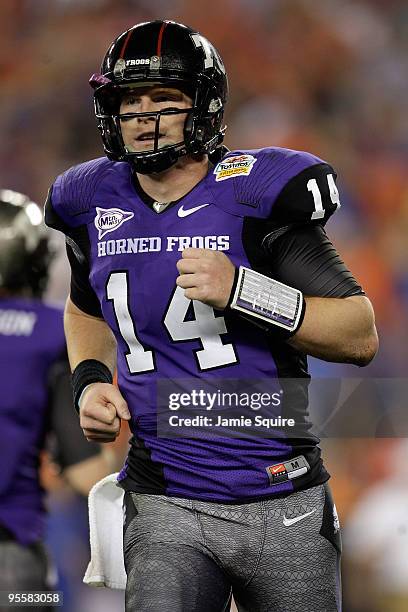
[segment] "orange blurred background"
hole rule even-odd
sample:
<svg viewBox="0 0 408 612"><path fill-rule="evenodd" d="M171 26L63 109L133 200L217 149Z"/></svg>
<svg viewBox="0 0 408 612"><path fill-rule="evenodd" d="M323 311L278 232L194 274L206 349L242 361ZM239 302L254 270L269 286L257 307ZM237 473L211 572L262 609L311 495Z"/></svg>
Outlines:
<svg viewBox="0 0 408 612"><path fill-rule="evenodd" d="M337 169L342 208L327 225L328 234L374 304L382 347L375 361L361 372L352 366L311 362L311 370L319 376L343 377L406 378L408 358L408 111L408 3L403 0L204 0L1 0L0 11L2 52L0 56L0 186L17 190L42 203L54 178L70 166L103 154L95 122L88 77L97 70L108 46L118 33L138 22L158 18L175 19L198 29L213 42L222 54L230 79L231 95L226 118L228 126L226 144L231 148L253 148L271 145L309 150L331 163ZM324 451L345 536L344 570L345 608L347 612L397 612L408 609L408 567L396 567L402 545L408 550L408 510L393 516L394 509L404 505L408 489L408 471L401 459L407 442L403 439L360 439L324 440ZM64 610L121 610L121 595L106 595L106 601L79 584L86 554L74 547L69 560L60 561L60 572L68 574L65 587L71 593ZM366 539L357 537L359 511L374 492L384 490L384 541L371 550L369 534L377 532L378 514L367 512ZM68 288L68 272L63 258L56 259L48 297L62 301ZM59 504L57 491L49 506L62 517L66 497ZM50 543L58 558L58 530L51 527ZM355 544L348 546L348 525ZM69 572L72 564L81 571Z"/></svg>

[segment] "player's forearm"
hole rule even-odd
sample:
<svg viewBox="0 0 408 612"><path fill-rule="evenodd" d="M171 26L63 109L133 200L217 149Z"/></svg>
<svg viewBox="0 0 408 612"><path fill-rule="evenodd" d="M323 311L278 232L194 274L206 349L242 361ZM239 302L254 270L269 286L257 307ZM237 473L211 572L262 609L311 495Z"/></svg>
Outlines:
<svg viewBox="0 0 408 612"><path fill-rule="evenodd" d="M83 312L68 298L65 309L64 318L64 325L70 364L72 370L82 361L88 359L95 359L105 364L113 373L116 366L116 342L112 332L104 320L94 317Z"/></svg>
<svg viewBox="0 0 408 612"><path fill-rule="evenodd" d="M347 362L362 366L367 365L374 357L378 348L378 338L375 326L373 310L369 300L363 296L354 296L342 299L330 298L306 297L306 311L302 325L296 333L288 342L295 348L315 357L329 361L340 362Z"/></svg>

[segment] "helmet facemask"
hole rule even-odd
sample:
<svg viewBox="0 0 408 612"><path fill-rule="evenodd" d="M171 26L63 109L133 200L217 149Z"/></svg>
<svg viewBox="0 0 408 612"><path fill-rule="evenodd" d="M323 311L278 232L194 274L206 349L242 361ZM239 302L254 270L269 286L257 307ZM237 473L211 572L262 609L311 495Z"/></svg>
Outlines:
<svg viewBox="0 0 408 612"><path fill-rule="evenodd" d="M137 172L143 173L158 172L166 169L175 163L179 157L193 151L189 147L192 124L193 106L186 108L173 107L170 100L166 107L156 111L140 112L120 112L121 98L126 94L137 91L137 87L126 87L112 93L109 88L95 96L96 115L99 120L99 127L104 135L109 146L109 150L105 149L113 158L131 162ZM159 142L167 129L176 129L165 120L178 116L184 117L184 126L182 135L173 142L167 144ZM131 122L130 127L137 135L139 131L141 137L151 133L153 137L150 146L143 147L131 146L124 136L127 122ZM178 89L178 83L171 83L172 87ZM164 88L171 85L153 84L160 85Z"/></svg>

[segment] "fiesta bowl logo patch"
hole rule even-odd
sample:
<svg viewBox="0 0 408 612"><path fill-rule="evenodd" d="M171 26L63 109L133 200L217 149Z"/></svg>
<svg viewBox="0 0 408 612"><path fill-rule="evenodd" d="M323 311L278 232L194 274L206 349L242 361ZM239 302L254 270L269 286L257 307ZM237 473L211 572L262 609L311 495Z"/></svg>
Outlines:
<svg viewBox="0 0 408 612"><path fill-rule="evenodd" d="M247 154L243 154L226 158L226 159L218 163L214 170L217 182L225 180L241 175L249 175L257 159L251 155Z"/></svg>
<svg viewBox="0 0 408 612"><path fill-rule="evenodd" d="M134 217L134 213L132 212L124 211L118 208L103 209L103 208L96 207L97 214L94 221L95 226L98 231L98 239L100 239L108 233L117 229L124 223Z"/></svg>

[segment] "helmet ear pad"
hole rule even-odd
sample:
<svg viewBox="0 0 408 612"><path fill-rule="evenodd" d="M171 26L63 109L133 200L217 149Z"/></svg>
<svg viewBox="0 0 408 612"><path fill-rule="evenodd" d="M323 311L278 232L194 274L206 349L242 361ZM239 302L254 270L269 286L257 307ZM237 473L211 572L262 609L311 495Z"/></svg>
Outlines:
<svg viewBox="0 0 408 612"><path fill-rule="evenodd" d="M101 134L103 140L105 152L109 159L116 161L123 161L124 146L121 134L120 123L117 117L120 107L121 93L119 88L109 81L97 88L94 94L94 104L95 114L98 121L97 126Z"/></svg>
<svg viewBox="0 0 408 612"><path fill-rule="evenodd" d="M190 118L191 128L191 134L186 131L185 138L188 150L194 153L212 153L218 145L222 142L224 133L221 129L223 116L223 111L203 117L199 120L195 120L193 113Z"/></svg>
<svg viewBox="0 0 408 612"><path fill-rule="evenodd" d="M187 114L187 115L184 127L184 140L188 148L189 148L189 143L191 142L193 134L195 130L195 125L194 114L191 112Z"/></svg>
<svg viewBox="0 0 408 612"><path fill-rule="evenodd" d="M217 94L217 90L205 79L198 79L197 81L192 113L187 118L184 131L187 151L193 153L210 153L222 142L225 130L222 130L222 126L224 110L223 103Z"/></svg>

